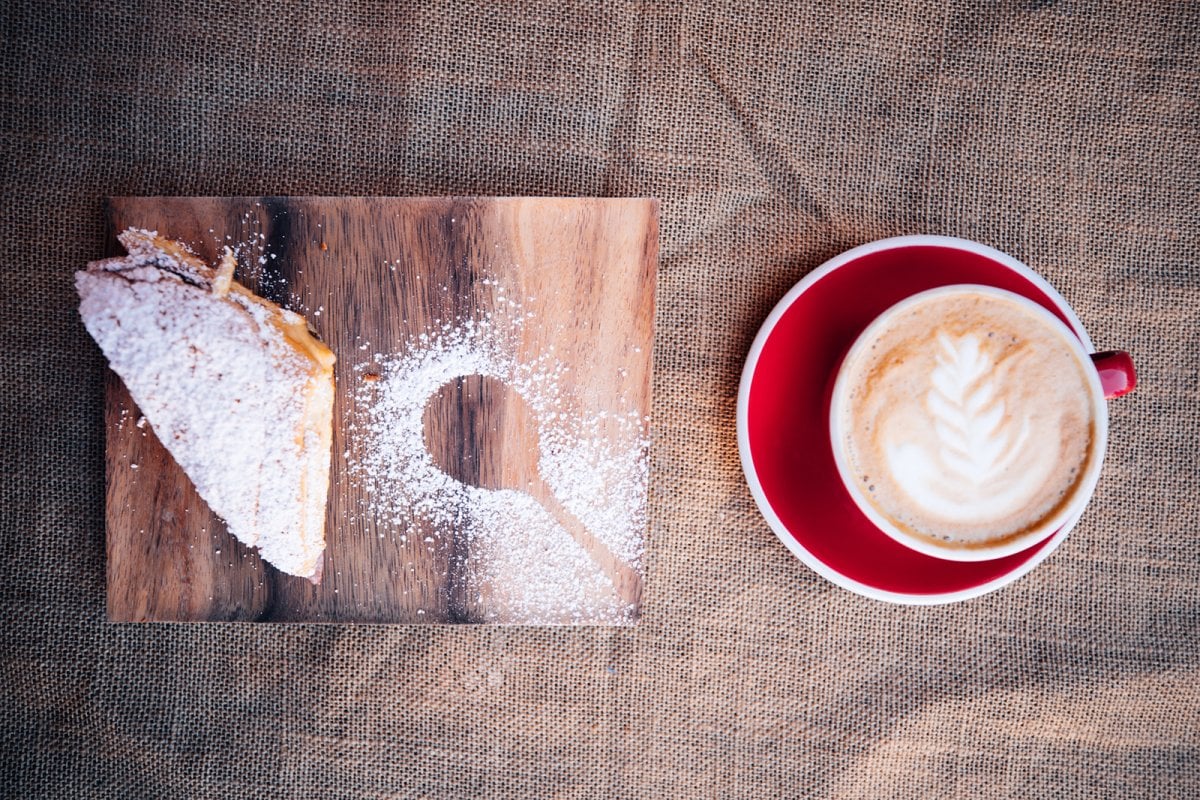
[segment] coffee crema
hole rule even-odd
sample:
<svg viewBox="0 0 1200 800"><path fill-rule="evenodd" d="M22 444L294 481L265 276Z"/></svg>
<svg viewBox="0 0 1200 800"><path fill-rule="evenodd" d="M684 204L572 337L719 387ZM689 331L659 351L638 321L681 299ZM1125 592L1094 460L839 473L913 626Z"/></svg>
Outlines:
<svg viewBox="0 0 1200 800"><path fill-rule="evenodd" d="M853 475L861 498L898 529L944 548L988 548L1039 530L1060 516L1084 485L1089 466L1096 458L1096 425L1090 364L1065 339L1063 329L1006 293L966 288L929 293L894 308L876 321L850 353L840 375L834 410L844 467Z"/></svg>

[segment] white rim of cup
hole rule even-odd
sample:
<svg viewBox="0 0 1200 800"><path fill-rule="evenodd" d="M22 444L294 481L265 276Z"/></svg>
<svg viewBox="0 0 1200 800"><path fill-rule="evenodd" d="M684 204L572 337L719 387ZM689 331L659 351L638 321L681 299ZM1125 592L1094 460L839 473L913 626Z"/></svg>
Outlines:
<svg viewBox="0 0 1200 800"><path fill-rule="evenodd" d="M871 599L902 605L936 605L958 602L987 594L1013 582L1031 571L1055 551L1082 516L1082 510L1034 554L1011 571L989 581L958 591L926 594L913 594L884 590L862 583L831 568L801 545L774 511L758 478L749 444L748 417L749 392L762 350L778 322L799 297L817 282L845 264L876 252L912 246L932 246L967 251L987 258L1019 274L1043 293L1064 316L1086 350L1094 351L1094 347L1082 323L1064 298L1039 274L1009 255L986 245L954 237L931 235L908 235L872 241L836 255L806 275L779 300L762 324L748 352L740 381L736 413L738 446L741 465L753 498L772 531L790 552L812 570L835 585Z"/></svg>
<svg viewBox="0 0 1200 800"><path fill-rule="evenodd" d="M1045 307L1023 296L1007 290L980 284L954 284L934 288L908 296L882 312L867 326L851 346L838 370L831 399L829 428L834 460L843 484L858 508L876 527L902 545L932 557L963 562L994 560L1021 552L1050 537L1089 503L1098 482L1107 443L1107 402L1094 364L1073 331ZM1068 342L1091 389L1090 398L1095 422L1096 452L1098 456L1088 463L1072 501L1033 531L1001 545L961 550L945 548L902 530L871 504L859 486L840 447L836 446L844 434L838 412L848 388L845 368L869 343L886 319L931 297L961 292L970 292L1008 300L1027 310L1054 329Z"/></svg>

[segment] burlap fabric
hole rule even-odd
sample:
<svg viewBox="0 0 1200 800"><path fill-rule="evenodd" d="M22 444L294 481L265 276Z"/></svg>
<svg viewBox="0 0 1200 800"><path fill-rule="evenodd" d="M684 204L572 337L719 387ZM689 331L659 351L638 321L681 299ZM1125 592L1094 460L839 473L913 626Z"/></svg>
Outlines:
<svg viewBox="0 0 1200 800"><path fill-rule="evenodd" d="M201 3L7 3L3 6L3 263L2 626L0 773L8 797L1115 797L1200 797L1200 479L1197 475L1200 327L1200 9L1190 3L928 3L662 6L627 3L438 6L338 3ZM78 322L71 272L102 252L101 197L111 194L259 194L640 194L663 198L655 376L652 512L645 619L637 629L575 629L109 624L104 620L102 358ZM867 240L915 231L959 235L997 246L1037 268L1071 300L1098 344L1130 348L1142 371L1138 393L1112 405L1112 437L1100 490L1075 534L1036 572L992 596L948 607L906 608L872 602L831 586L787 553L757 513L737 463L734 414L737 379L755 329L782 292L830 255Z"/></svg>

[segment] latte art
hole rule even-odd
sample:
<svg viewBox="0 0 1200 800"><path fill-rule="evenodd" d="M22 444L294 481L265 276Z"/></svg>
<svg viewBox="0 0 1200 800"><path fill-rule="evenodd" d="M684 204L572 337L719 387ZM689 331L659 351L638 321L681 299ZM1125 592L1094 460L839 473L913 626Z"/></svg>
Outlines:
<svg viewBox="0 0 1200 800"><path fill-rule="evenodd" d="M895 527L949 547L987 546L1033 531L1064 510L1078 489L1093 458L1093 404L1087 364L1051 322L1002 294L968 290L928 295L878 320L848 358L840 380L849 387L835 396L843 454L867 502Z"/></svg>
<svg viewBox="0 0 1200 800"><path fill-rule="evenodd" d="M924 405L934 434L931 442L915 441L904 427L896 431L895 420L888 419L882 436L887 466L900 489L922 507L952 522L969 523L983 516L994 517L1031 499L1051 470L1055 461L1042 450L1028 446L1033 423L1027 414L1010 412L992 374L995 368L975 337L969 334L954 340L944 335L937 338L939 348Z"/></svg>

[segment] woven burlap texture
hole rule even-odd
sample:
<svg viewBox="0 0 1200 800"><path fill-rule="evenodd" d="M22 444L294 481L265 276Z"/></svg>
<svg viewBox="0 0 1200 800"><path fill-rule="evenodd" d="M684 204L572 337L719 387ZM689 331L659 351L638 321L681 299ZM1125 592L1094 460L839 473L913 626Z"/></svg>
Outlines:
<svg viewBox="0 0 1200 800"><path fill-rule="evenodd" d="M2 4L3 380L0 593L6 610L0 649L0 780L10 797L1125 797L1200 797L1200 477L1197 470L1200 328L1200 9L1189 3L1113 3L505 4L28 2ZM108 624L104 616L102 358L79 323L71 273L103 250L102 197L123 194L651 195L662 199L647 596L637 629ZM1132 350L1141 371L1139 391L1111 405L1112 433L1100 489L1079 526L1052 558L1018 583L980 599L944 607L887 606L834 587L790 556L759 516L738 466L734 405L741 366L758 325L783 292L829 256L868 240L916 232L965 236L1011 253L1045 275L1075 307L1097 344Z"/></svg>

